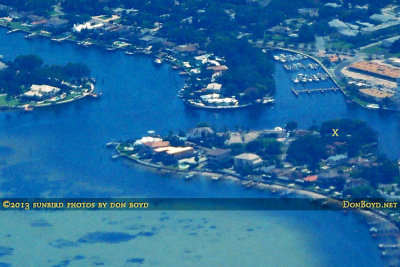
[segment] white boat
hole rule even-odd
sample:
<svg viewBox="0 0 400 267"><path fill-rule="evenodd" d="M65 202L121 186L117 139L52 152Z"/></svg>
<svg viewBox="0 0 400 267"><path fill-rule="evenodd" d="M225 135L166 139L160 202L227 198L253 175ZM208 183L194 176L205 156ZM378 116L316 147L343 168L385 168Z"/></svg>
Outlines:
<svg viewBox="0 0 400 267"><path fill-rule="evenodd" d="M189 174L184 177L186 179L184 180L189 180L193 178L194 175L195 174L191 173Z"/></svg>
<svg viewBox="0 0 400 267"><path fill-rule="evenodd" d="M30 33L30 34L23 37L26 39L30 39L36 36L38 34L34 33Z"/></svg>
<svg viewBox="0 0 400 267"><path fill-rule="evenodd" d="M211 176L211 179L215 181L219 180L221 176Z"/></svg>
<svg viewBox="0 0 400 267"><path fill-rule="evenodd" d="M18 32L20 30L18 29L14 29L7 31L7 34L14 33L14 32Z"/></svg>
<svg viewBox="0 0 400 267"><path fill-rule="evenodd" d="M162 64L162 60L158 58L157 57L154 61L154 63L158 64Z"/></svg>
<svg viewBox="0 0 400 267"><path fill-rule="evenodd" d="M272 98L268 97L264 97L262 103L265 104L273 103L276 101Z"/></svg>

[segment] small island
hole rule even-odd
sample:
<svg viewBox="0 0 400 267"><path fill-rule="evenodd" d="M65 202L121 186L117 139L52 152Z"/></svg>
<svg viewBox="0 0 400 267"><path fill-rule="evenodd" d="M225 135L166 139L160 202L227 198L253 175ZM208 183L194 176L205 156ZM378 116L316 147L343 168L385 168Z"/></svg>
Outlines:
<svg viewBox="0 0 400 267"><path fill-rule="evenodd" d="M89 95L98 96L93 93L94 89L94 79L89 77L90 71L88 67L82 63L69 63L65 66L55 65L43 65L43 60L39 57L35 55L23 55L16 57L14 61L1 63L0 68L0 110L19 109L23 109L29 111L36 107L42 107L57 104L65 103L80 99Z"/></svg>

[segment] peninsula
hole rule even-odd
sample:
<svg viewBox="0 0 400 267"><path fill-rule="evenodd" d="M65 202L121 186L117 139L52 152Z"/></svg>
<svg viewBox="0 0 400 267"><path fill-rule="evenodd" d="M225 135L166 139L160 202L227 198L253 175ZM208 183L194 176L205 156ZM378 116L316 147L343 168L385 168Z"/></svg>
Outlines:
<svg viewBox="0 0 400 267"><path fill-rule="evenodd" d="M324 122L321 126L313 126L306 130L298 130L296 122L288 122L284 128L278 127L271 130L237 131L218 131L206 125L201 125L186 132L181 131L177 134L172 134L162 137L150 130L149 135L132 141L120 142L116 147L118 155L126 157L144 165L158 169L191 174L209 173L214 180L227 176L235 177L243 181L248 185L255 183L270 183L283 184L289 187L308 190L323 194L331 197L388 197L400 194L400 189L390 186L400 180L399 169L399 162L393 161L378 152L377 134L363 122L344 119Z"/></svg>

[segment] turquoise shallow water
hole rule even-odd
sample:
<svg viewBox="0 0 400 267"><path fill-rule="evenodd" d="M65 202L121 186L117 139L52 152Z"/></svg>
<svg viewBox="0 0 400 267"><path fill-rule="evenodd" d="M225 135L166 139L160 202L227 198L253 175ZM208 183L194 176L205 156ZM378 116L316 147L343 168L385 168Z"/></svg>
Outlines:
<svg viewBox="0 0 400 267"><path fill-rule="evenodd" d="M110 159L112 152L104 146L110 139L121 140L142 136L149 128L166 135L170 130L188 129L203 121L221 127L233 128L237 125L254 129L282 126L289 120L296 120L302 128L329 119L347 117L364 119L381 134L381 149L394 157L400 157L399 121L397 116L366 111L356 107L348 107L340 94L307 96L296 99L290 91L291 83L282 67L278 64L276 69L277 87L276 104L272 107L223 113L215 113L186 109L176 94L183 85L183 80L167 65L155 69L148 57L128 57L120 52L108 52L95 48L85 49L69 43L56 44L46 39L25 40L22 33L8 35L0 28L0 52L7 60L21 54L38 54L49 64L84 61L88 64L97 80L97 90L104 92L100 102L87 99L62 106L37 110L31 114L19 113L0 113L0 196L39 197L257 197L269 196L264 191L248 190L229 182L211 182L206 179L196 179L188 183L179 178L158 174L120 160L114 161ZM14 266L90 266L102 263L106 266L133 266L138 264L160 266L374 266L381 265L376 242L369 237L368 230L353 217L331 212L169 212L165 214L154 212L104 212L23 213L2 212L0 219L0 261ZM207 224L216 225L215 229L207 228ZM167 215L169 219L159 220ZM110 242L115 239L124 241Z"/></svg>
<svg viewBox="0 0 400 267"><path fill-rule="evenodd" d="M102 211L98 212L77 211L55 212L11 212L2 213L0 236L0 254L3 248L6 255L0 256L0 262L12 264L14 266L236 266L380 266L380 260L372 252L376 250L376 244L370 242L365 226L358 227L359 223L354 216L346 216L331 212L263 212L241 211L236 212L222 211L195 211L183 212L175 211L157 212L153 211L139 212Z"/></svg>

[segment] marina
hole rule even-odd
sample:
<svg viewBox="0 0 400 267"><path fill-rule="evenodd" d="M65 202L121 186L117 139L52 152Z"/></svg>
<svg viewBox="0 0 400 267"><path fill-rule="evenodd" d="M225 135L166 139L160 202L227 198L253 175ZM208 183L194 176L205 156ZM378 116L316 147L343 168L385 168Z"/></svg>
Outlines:
<svg viewBox="0 0 400 267"><path fill-rule="evenodd" d="M332 87L332 79L320 63L305 55L299 54L292 52L279 53L281 54L274 55L274 59L279 62L289 77L291 76L290 81L294 84L290 87L293 94L297 97L301 94L324 93L341 91L341 89L334 83Z"/></svg>

